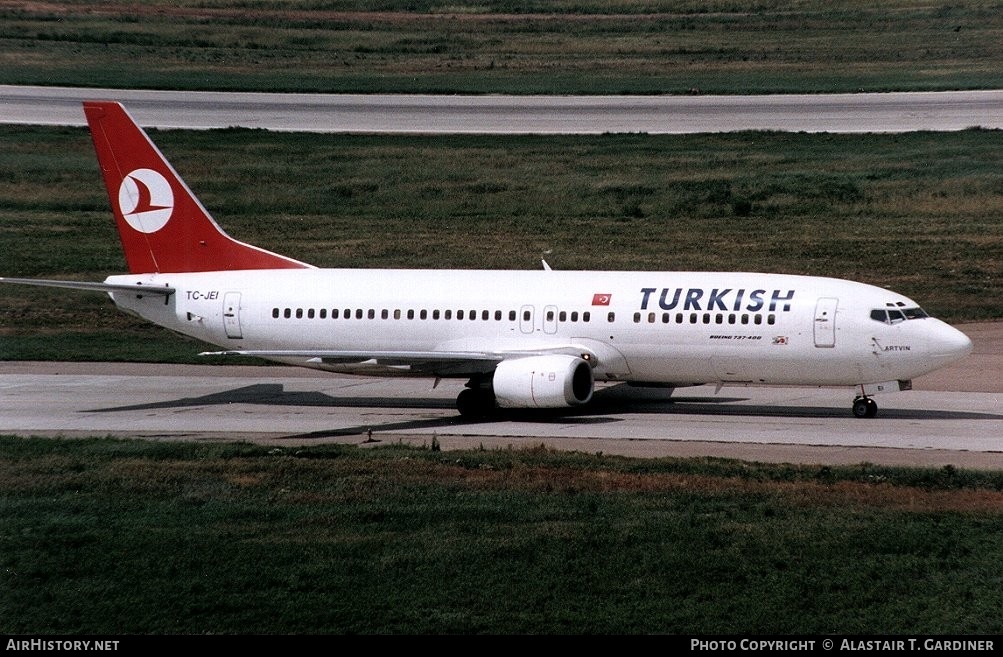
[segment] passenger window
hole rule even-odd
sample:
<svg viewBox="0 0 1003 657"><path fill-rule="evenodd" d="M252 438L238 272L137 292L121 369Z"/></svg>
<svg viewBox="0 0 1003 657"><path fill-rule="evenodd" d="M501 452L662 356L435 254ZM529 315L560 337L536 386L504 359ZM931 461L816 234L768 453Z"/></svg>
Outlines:
<svg viewBox="0 0 1003 657"><path fill-rule="evenodd" d="M586 322L590 322L590 312L584 312L582 316L582 321L588 323Z"/></svg>
<svg viewBox="0 0 1003 657"><path fill-rule="evenodd" d="M633 321L636 323L640 323L641 319L641 314L640 312L636 312L633 317Z"/></svg>
<svg viewBox="0 0 1003 657"><path fill-rule="evenodd" d="M419 314L419 318L422 320L426 320L427 319L428 313L426 309L422 309Z"/></svg>
<svg viewBox="0 0 1003 657"><path fill-rule="evenodd" d="M609 312L607 316L608 322L612 324L615 320L615 312Z"/></svg>
<svg viewBox="0 0 1003 657"><path fill-rule="evenodd" d="M299 308L296 311L295 315L297 319L302 319L303 315L303 309Z"/></svg>
<svg viewBox="0 0 1003 657"><path fill-rule="evenodd" d="M326 308L322 308L321 310L320 308L319 315L320 319L326 319L327 317L327 310Z"/></svg>
<svg viewBox="0 0 1003 657"><path fill-rule="evenodd" d="M448 309L444 311L444 319L448 320L452 319L452 310Z"/></svg>
<svg viewBox="0 0 1003 657"><path fill-rule="evenodd" d="M385 320L389 318L389 310L387 309L382 309L381 314L381 319Z"/></svg>
<svg viewBox="0 0 1003 657"><path fill-rule="evenodd" d="M307 315L308 319L313 319L315 316L315 310L311 308L307 311Z"/></svg>
<svg viewBox="0 0 1003 657"><path fill-rule="evenodd" d="M482 313L482 320L487 322L490 318L490 312L487 310L483 310Z"/></svg>
<svg viewBox="0 0 1003 657"><path fill-rule="evenodd" d="M272 315L273 318L279 318L280 316L280 312L278 308L273 308Z"/></svg>
<svg viewBox="0 0 1003 657"><path fill-rule="evenodd" d="M510 310L509 313L509 321L515 321L517 318L517 314L515 310Z"/></svg>

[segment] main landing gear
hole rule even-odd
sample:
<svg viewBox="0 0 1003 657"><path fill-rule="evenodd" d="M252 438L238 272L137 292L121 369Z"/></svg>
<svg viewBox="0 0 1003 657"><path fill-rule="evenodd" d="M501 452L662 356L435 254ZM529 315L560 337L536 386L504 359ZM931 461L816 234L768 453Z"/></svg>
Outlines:
<svg viewBox="0 0 1003 657"><path fill-rule="evenodd" d="M473 418L482 417L491 414L495 409L495 402L494 395L487 391L470 389L469 388L462 391L457 398L456 405L461 416L465 418Z"/></svg>
<svg viewBox="0 0 1003 657"><path fill-rule="evenodd" d="M878 409L876 402L871 398L864 396L859 396L854 401L852 407L853 416L860 418L872 418L876 416Z"/></svg>
<svg viewBox="0 0 1003 657"><path fill-rule="evenodd" d="M474 419L490 415L496 411L496 400L491 385L491 379L487 377L474 377L467 383L467 387L459 394L456 401L457 409L462 417L469 419Z"/></svg>

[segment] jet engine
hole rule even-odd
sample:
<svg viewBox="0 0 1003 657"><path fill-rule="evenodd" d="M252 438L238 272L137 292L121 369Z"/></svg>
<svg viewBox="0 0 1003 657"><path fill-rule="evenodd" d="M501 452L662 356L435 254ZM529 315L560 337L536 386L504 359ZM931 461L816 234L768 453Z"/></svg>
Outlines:
<svg viewBox="0 0 1003 657"><path fill-rule="evenodd" d="M554 408L584 404L591 400L594 387L592 369L588 362L578 357L556 354L505 360L497 365L493 378L493 390L498 406L502 408Z"/></svg>

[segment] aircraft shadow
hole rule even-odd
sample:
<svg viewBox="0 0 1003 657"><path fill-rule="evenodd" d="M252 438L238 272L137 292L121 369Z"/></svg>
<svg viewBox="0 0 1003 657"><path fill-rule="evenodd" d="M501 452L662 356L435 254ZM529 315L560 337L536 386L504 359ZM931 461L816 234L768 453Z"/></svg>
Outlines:
<svg viewBox="0 0 1003 657"><path fill-rule="evenodd" d="M747 405L723 405L715 400L695 398L680 398L667 403L628 404L620 405L605 412L613 412L644 414L730 416L758 418L819 418L852 419L850 407L821 406ZM861 420L863 427L868 421L897 420L1003 420L1003 415L998 414L934 409L897 409L881 408L876 418L869 420Z"/></svg>
<svg viewBox="0 0 1003 657"><path fill-rule="evenodd" d="M291 436L287 438L319 438L445 427L522 422L537 424L603 424L621 422L622 418L610 416L621 414L644 414L763 418L851 418L849 406L792 406L738 403L748 401L747 397L672 395L670 390L635 389L624 386L614 386L597 391L591 403L581 408L502 411L482 418L463 418L458 415L354 426ZM283 385L262 383L197 397L186 397L175 400L88 410L86 413L135 411L237 404L296 407L455 410L455 401L445 398L337 397L314 391L286 391ZM1000 420L1003 415L986 413L938 410L882 408L875 420L860 420L862 429L870 422L879 422L883 419L910 420Z"/></svg>
<svg viewBox="0 0 1003 657"><path fill-rule="evenodd" d="M283 384L256 384L231 390L197 397L187 397L174 400L87 410L80 412L91 413L138 411L238 404L252 404L265 406L351 408L455 410L455 401L451 399L433 398L337 397L314 391L285 391ZM620 421L615 418L581 416L577 417L551 410L534 413L518 411L495 417L468 419L458 415L378 424L370 424L285 436L289 439L323 438L362 435L371 432L388 432L456 426L496 421L525 421L591 424Z"/></svg>
<svg viewBox="0 0 1003 657"><path fill-rule="evenodd" d="M429 398L346 397L335 397L315 391L285 391L283 384L255 384L249 386L198 397L191 397L168 401L88 410L82 412L113 412L178 408L235 404L239 403L260 405L314 407L433 409L455 409L455 402L449 399Z"/></svg>
<svg viewBox="0 0 1003 657"><path fill-rule="evenodd" d="M622 422L620 418L601 416L597 417L571 414L552 409L536 411L513 410L478 418L465 418L458 415L444 418L434 418L378 424L370 424L284 436L284 439L314 439L358 435L372 433L389 433L408 430L507 423L518 422L530 422L536 424L590 425ZM392 403L391 407L399 407Z"/></svg>
<svg viewBox="0 0 1003 657"><path fill-rule="evenodd" d="M644 414L737 416L741 417L824 418L853 419L849 405L841 406L788 406L781 404L739 404L748 401L748 397L738 397L670 395L669 390L661 391L639 390L616 386L596 393L592 403L583 412L627 413ZM876 418L870 421L879 421L883 419L916 420L999 420L1003 418L1001 414L933 409L894 409L881 407ZM877 397L880 408L881 399Z"/></svg>

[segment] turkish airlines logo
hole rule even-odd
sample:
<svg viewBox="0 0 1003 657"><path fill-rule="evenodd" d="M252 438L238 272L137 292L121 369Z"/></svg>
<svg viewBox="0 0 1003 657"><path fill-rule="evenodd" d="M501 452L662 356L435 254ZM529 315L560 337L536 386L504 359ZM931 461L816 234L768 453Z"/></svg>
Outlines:
<svg viewBox="0 0 1003 657"><path fill-rule="evenodd" d="M142 168L133 171L125 176L120 186L118 198L119 207L125 219L133 229L143 233L153 233L164 227L170 219L174 205L174 195L169 183L158 171Z"/></svg>

